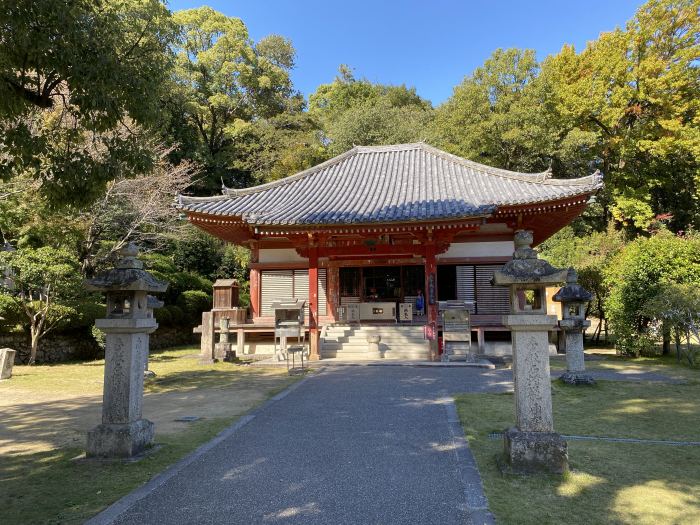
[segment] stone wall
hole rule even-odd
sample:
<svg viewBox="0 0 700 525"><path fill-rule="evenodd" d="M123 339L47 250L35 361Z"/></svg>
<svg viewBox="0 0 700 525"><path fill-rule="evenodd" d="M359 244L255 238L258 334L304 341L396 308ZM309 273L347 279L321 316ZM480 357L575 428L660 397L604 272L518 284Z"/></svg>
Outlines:
<svg viewBox="0 0 700 525"><path fill-rule="evenodd" d="M88 334L50 334L39 341L36 363L54 363L75 360L86 360L95 359L102 356L101 350L93 338ZM16 350L15 364L26 364L29 359L31 345L28 334L0 334L0 347L8 347Z"/></svg>
<svg viewBox="0 0 700 525"><path fill-rule="evenodd" d="M50 334L40 340L36 360L38 364L47 363L56 363L70 361L99 359L104 357L104 353L89 333L80 332L67 334ZM194 335L189 327L176 328L170 327L164 327L158 329L150 338L150 350L159 350L170 347L189 344L198 343L198 337ZM29 358L30 350L30 343L28 334L0 334L0 348L8 347L17 351L14 364L26 364Z"/></svg>

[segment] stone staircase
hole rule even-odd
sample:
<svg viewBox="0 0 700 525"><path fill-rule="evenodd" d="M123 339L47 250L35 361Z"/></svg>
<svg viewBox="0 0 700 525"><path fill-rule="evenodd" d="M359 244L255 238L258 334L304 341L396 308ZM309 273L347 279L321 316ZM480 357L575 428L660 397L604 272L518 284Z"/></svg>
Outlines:
<svg viewBox="0 0 700 525"><path fill-rule="evenodd" d="M396 325L392 326L356 325L331 325L325 327L321 344L321 358L335 358L345 360L369 360L378 359L401 360L429 360L429 342L424 339L423 326L408 326ZM375 334L381 336L381 341L379 345L379 353L372 353L368 351L367 335Z"/></svg>

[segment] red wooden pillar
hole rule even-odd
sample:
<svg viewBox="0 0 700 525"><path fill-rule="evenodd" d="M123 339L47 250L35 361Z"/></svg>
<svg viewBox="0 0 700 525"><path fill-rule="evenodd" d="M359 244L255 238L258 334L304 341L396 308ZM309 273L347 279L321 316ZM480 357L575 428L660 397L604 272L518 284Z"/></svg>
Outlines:
<svg viewBox="0 0 700 525"><path fill-rule="evenodd" d="M260 317L261 313L260 304L260 295L261 275L261 271L255 268L250 270L250 301L252 313L252 317L255 318Z"/></svg>
<svg viewBox="0 0 700 525"><path fill-rule="evenodd" d="M428 325L426 328L428 338L430 341L431 357L435 359L438 354L438 329L437 325L438 313L438 303L436 249L435 243L428 242L425 247L425 302Z"/></svg>
<svg viewBox="0 0 700 525"><path fill-rule="evenodd" d="M310 238L309 251L309 269L308 273L309 281L309 322L310 360L320 360L319 343L318 314L318 247L315 241Z"/></svg>

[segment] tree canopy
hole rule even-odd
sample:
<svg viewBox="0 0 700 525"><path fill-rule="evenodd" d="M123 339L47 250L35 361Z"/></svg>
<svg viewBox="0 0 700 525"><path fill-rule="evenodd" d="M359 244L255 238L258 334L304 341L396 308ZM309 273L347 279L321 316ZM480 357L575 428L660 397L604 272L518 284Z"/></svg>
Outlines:
<svg viewBox="0 0 700 525"><path fill-rule="evenodd" d="M170 12L159 0L94 1L90 0L15 0L4 4L0 14L0 38L3 42L0 61L0 176L7 178L27 173L41 182L41 189L57 204L86 202L98 195L105 182L126 169L145 170L150 167L150 157L136 128L157 122L159 105L171 65L170 45L175 33Z"/></svg>

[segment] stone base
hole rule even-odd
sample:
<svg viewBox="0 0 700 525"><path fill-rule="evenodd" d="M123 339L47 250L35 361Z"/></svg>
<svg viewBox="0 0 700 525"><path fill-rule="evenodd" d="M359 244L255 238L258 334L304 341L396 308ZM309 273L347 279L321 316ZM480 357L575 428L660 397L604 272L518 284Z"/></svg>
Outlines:
<svg viewBox="0 0 700 525"><path fill-rule="evenodd" d="M129 424L101 424L89 431L87 439L86 457L111 458L129 458L140 453L153 444L154 434L154 425L150 420L141 419Z"/></svg>
<svg viewBox="0 0 700 525"><path fill-rule="evenodd" d="M558 433L550 432L524 432L514 428L510 428L504 434L504 451L508 469L515 473L531 473L544 472L560 474L568 470L568 460L567 443Z"/></svg>
<svg viewBox="0 0 700 525"><path fill-rule="evenodd" d="M595 385L595 379L590 375L583 372L573 372L567 371L559 377L559 380L567 384L574 385Z"/></svg>
<svg viewBox="0 0 700 525"><path fill-rule="evenodd" d="M228 353L232 351L234 346L232 343L220 342L215 345L214 354L214 361L224 361Z"/></svg>

